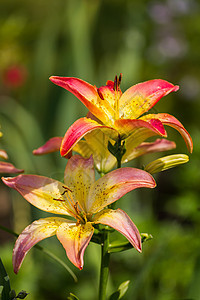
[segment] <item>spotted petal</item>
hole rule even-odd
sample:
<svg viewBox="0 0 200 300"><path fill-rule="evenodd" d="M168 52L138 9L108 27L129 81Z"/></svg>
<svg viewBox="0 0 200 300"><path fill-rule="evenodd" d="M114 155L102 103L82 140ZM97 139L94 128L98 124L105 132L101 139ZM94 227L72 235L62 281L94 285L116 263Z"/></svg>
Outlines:
<svg viewBox="0 0 200 300"><path fill-rule="evenodd" d="M86 202L88 197L89 190L91 186L95 181L95 174L93 158L92 156L88 159L86 159L78 155L75 155L71 157L66 166L64 177L64 181L67 186L73 191L72 196L73 194L74 203L77 202L81 205L81 208L85 211Z"/></svg>
<svg viewBox="0 0 200 300"><path fill-rule="evenodd" d="M124 92L120 99L119 105L120 109L120 114L122 118L127 118L135 119L139 117L150 109L164 96L165 96L171 92L176 91L180 88L164 80L157 79L155 80L151 80L137 84L133 86Z"/></svg>
<svg viewBox="0 0 200 300"><path fill-rule="evenodd" d="M76 225L66 224L68 223L64 223L58 228L57 232L57 236L60 241L65 249L67 255L69 259L74 265L80 269L82 269L84 264L83 260L84 252L92 237L94 230L93 226L89 223Z"/></svg>
<svg viewBox="0 0 200 300"><path fill-rule="evenodd" d="M13 252L13 262L14 272L17 274L23 261L26 255L31 248L40 241L56 234L56 231L60 224L70 222L63 218L51 217L50 218L40 219L36 221L35 221L24 229L24 230L19 236L15 244L15 246Z"/></svg>
<svg viewBox="0 0 200 300"><path fill-rule="evenodd" d="M33 149L33 154L36 155L41 155L50 153L55 152L60 150L60 148L63 137L54 137L50 139L44 144L44 145L34 150Z"/></svg>
<svg viewBox="0 0 200 300"><path fill-rule="evenodd" d="M176 129L182 136L186 144L189 151L192 152L193 150L193 144L192 139L190 135L181 123L173 116L166 113L159 113L157 114L149 114L141 118L142 119L146 121L150 120L153 118L155 118L161 121L163 125L167 125Z"/></svg>
<svg viewBox="0 0 200 300"><path fill-rule="evenodd" d="M124 211L120 209L114 210L108 209L106 209L101 212L95 215L94 220L95 223L99 223L110 226L124 235L137 251L141 252L141 237L139 232L137 228L130 218L129 217Z"/></svg>
<svg viewBox="0 0 200 300"><path fill-rule="evenodd" d="M122 168L113 171L105 175L95 182L91 187L89 194L86 208L88 213L91 214L95 213L99 211L108 205L116 201L128 192L137 188L143 187L152 188L156 186L156 184L152 176L146 172L142 170L133 168Z"/></svg>
<svg viewBox="0 0 200 300"><path fill-rule="evenodd" d="M68 201L67 195L70 193L64 185L64 184L58 181L43 176L33 175L20 175L16 177L12 177L2 178L3 182L8 186L16 190L29 202L33 205L42 210L52 213L69 215L73 215L73 209Z"/></svg>
<svg viewBox="0 0 200 300"><path fill-rule="evenodd" d="M62 156L66 156L69 152L74 147L76 143L88 133L96 129L100 129L107 134L114 138L117 138L118 134L116 130L110 127L108 127L88 118L84 117L79 119L73 123L73 124L68 130L63 138L60 151Z"/></svg>

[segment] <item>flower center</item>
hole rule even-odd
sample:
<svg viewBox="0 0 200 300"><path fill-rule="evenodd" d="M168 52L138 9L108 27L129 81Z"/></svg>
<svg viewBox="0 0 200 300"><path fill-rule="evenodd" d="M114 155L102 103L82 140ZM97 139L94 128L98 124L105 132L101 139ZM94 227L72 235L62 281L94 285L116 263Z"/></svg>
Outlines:
<svg viewBox="0 0 200 300"><path fill-rule="evenodd" d="M66 210L67 210L70 215L74 217L77 221L77 224L85 224L87 221L86 213L85 213L83 208L77 200L76 203L72 195L73 191L64 185L62 186L64 190L61 194L61 196L64 196L68 199L60 198L53 198L53 200L60 201L64 202Z"/></svg>

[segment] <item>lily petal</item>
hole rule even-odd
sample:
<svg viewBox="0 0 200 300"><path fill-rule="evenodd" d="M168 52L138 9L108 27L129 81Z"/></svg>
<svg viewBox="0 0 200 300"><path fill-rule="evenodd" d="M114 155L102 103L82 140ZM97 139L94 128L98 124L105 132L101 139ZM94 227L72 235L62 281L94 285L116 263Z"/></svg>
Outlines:
<svg viewBox="0 0 200 300"><path fill-rule="evenodd" d="M70 193L64 185L64 184L58 181L43 176L33 175L20 175L16 177L12 177L2 178L3 182L8 186L16 190L29 202L33 205L42 210L52 213L68 215L73 215L73 209L71 205L68 200L67 195Z"/></svg>
<svg viewBox="0 0 200 300"><path fill-rule="evenodd" d="M73 194L74 203L78 202L83 210L85 211L85 207L88 196L89 190L91 186L95 181L95 174L93 158L92 156L88 159L86 159L78 155L75 155L71 157L71 159L67 163L64 175L64 181L67 186L68 187L73 191L72 196Z"/></svg>
<svg viewBox="0 0 200 300"><path fill-rule="evenodd" d="M8 156L6 151L1 149L0 150L0 157L4 159L8 159Z"/></svg>
<svg viewBox="0 0 200 300"><path fill-rule="evenodd" d="M92 113L103 122L107 122L109 118L106 114L102 108L103 106L102 104L104 100L101 99L98 94L97 89L96 87L80 79L71 77L67 77L51 76L49 79L55 84L67 90L76 96L89 110Z"/></svg>
<svg viewBox="0 0 200 300"><path fill-rule="evenodd" d="M120 109L120 115L124 118L129 119L127 118L135 119L139 117L150 109L164 96L165 96L171 92L176 91L180 88L164 80L157 79L155 80L151 80L137 84L133 86L124 92L120 99L119 105Z"/></svg>
<svg viewBox="0 0 200 300"><path fill-rule="evenodd" d="M145 139L151 136L156 135L167 136L166 132L163 125L162 125L161 121L152 118L151 120L147 120L149 121L138 119L140 120L134 119L120 119L115 121L115 125L118 130L120 135L122 139L124 139L128 137L132 134L134 134L137 130L137 135L138 133L139 129L144 130L144 135Z"/></svg>
<svg viewBox="0 0 200 300"><path fill-rule="evenodd" d="M127 149L123 157L122 158L122 163L128 162L129 161L135 158L145 154L153 153L170 150L176 148L176 146L175 142L164 139L158 139L154 142L146 142L142 143L138 146L134 148L131 144L130 145L131 139L129 142L128 138L126 142L126 149Z"/></svg>
<svg viewBox="0 0 200 300"><path fill-rule="evenodd" d="M110 226L124 235L137 251L141 252L141 237L139 232L136 226L129 217L123 210L119 209L115 210L107 209L94 216L94 221L96 224L99 223Z"/></svg>
<svg viewBox="0 0 200 300"><path fill-rule="evenodd" d="M107 134L111 135L113 138L117 138L118 134L116 130L110 127L101 124L95 121L85 117L79 119L73 123L73 124L68 130L63 138L60 151L62 156L66 156L76 143L88 133L96 129L100 129Z"/></svg>
<svg viewBox="0 0 200 300"><path fill-rule="evenodd" d="M54 137L50 139L44 144L44 145L34 150L33 149L33 154L36 155L41 155L50 153L55 152L60 150L60 148L63 137Z"/></svg>
<svg viewBox="0 0 200 300"><path fill-rule="evenodd" d="M17 169L13 164L5 162L0 162L0 173L22 173L25 171L22 169Z"/></svg>
<svg viewBox="0 0 200 300"><path fill-rule="evenodd" d="M105 175L96 181L91 187L88 198L87 205L87 212L90 214L96 213L108 205L116 201L128 192L137 188L145 187L150 188L155 188L156 184L152 176L148 173L142 170L133 168L125 167L126 168L117 169Z"/></svg>
<svg viewBox="0 0 200 300"><path fill-rule="evenodd" d="M60 224L68 222L66 219L62 218L52 217L48 217L50 218L40 219L35 221L24 229L24 230L19 236L15 244L13 252L13 262L14 272L17 274L23 261L25 257L28 252L35 244L44 239L54 235L56 234L56 231Z"/></svg>
<svg viewBox="0 0 200 300"><path fill-rule="evenodd" d="M64 224L61 224L56 233L59 240L62 244L66 251L66 253L70 261L77 267L81 270L83 267L84 262L83 261L84 252L90 241L93 234L94 230L93 226L89 223L76 225L71 225L66 223L62 223Z"/></svg>
<svg viewBox="0 0 200 300"><path fill-rule="evenodd" d="M190 135L181 123L180 121L179 121L173 116L166 113L160 113L156 114L149 114L141 118L142 119L146 121L151 119L154 118L158 119L159 120L165 125L167 125L174 128L175 129L180 133L184 140L189 151L192 153L193 149L193 143L192 139Z"/></svg>

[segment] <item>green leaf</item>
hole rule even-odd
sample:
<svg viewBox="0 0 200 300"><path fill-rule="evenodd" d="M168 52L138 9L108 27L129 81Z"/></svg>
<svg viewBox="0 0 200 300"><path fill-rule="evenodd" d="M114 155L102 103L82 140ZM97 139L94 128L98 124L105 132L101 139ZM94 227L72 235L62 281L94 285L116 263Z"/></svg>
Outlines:
<svg viewBox="0 0 200 300"><path fill-rule="evenodd" d="M70 294L67 298L67 300L79 300L79 298L73 294L71 292Z"/></svg>
<svg viewBox="0 0 200 300"><path fill-rule="evenodd" d="M109 244L109 246L108 253L112 253L125 251L130 249L134 247L127 241L123 242L115 241L113 241L113 242Z"/></svg>
<svg viewBox="0 0 200 300"><path fill-rule="evenodd" d="M1 299L4 300L8 300L9 298L9 294L11 290L9 277L5 269L2 261L0 257L0 286L3 286L3 289L1 289Z"/></svg>
<svg viewBox="0 0 200 300"><path fill-rule="evenodd" d="M130 281L128 281L130 280L126 281L120 284L120 285L117 291L112 294L109 299L110 300L118 300L122 298L125 294L128 288Z"/></svg>
<svg viewBox="0 0 200 300"><path fill-rule="evenodd" d="M4 287L1 285L0 288L0 300L2 299L2 292Z"/></svg>

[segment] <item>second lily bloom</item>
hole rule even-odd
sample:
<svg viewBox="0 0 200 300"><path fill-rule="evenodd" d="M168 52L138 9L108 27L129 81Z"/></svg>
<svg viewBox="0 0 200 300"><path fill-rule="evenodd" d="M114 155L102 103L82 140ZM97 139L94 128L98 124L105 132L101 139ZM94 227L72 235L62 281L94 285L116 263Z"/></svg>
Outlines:
<svg viewBox="0 0 200 300"><path fill-rule="evenodd" d="M96 120L86 117L78 119L67 131L62 141L60 151L62 156L66 156L70 152L77 142L87 134L95 130L100 130L112 140L125 140L129 137L134 136L139 137L141 143L150 137L156 135L166 137L167 135L164 125L170 126L176 129L183 137L190 152L192 152L193 148L192 140L189 134L182 124L174 117L166 113L151 114L143 115L150 109L164 96L180 88L164 80L157 79L144 82L135 85L131 87L123 93L120 88L121 76L113 81L108 81L106 85L98 88L80 79L71 77L63 77L53 76L49 79L54 83L64 88L72 93L89 109L90 113L94 115Z"/></svg>

